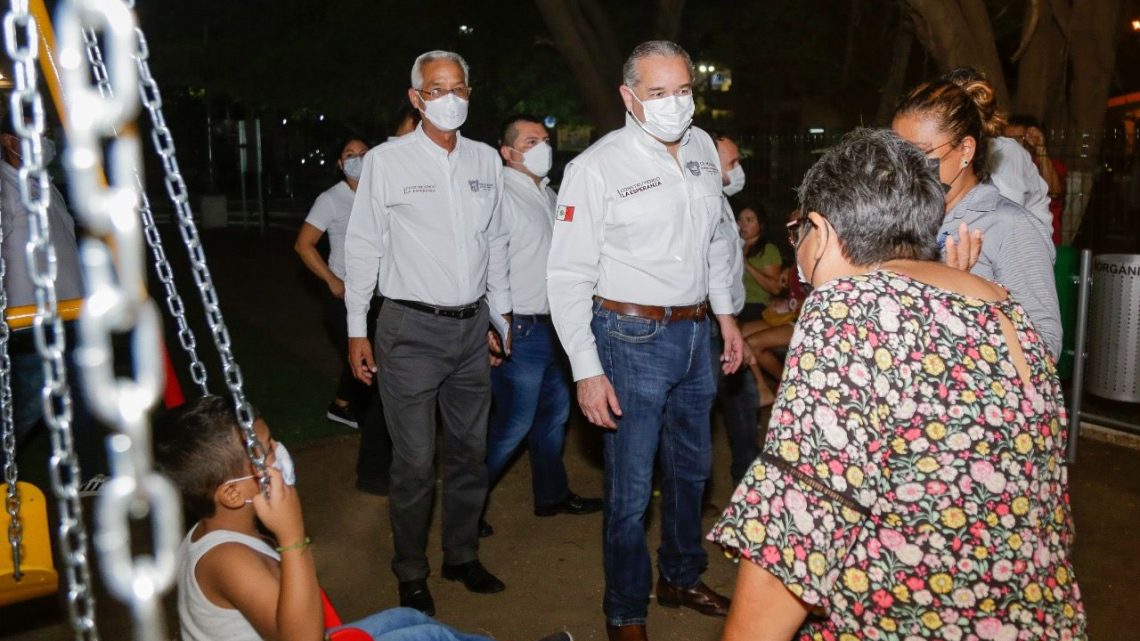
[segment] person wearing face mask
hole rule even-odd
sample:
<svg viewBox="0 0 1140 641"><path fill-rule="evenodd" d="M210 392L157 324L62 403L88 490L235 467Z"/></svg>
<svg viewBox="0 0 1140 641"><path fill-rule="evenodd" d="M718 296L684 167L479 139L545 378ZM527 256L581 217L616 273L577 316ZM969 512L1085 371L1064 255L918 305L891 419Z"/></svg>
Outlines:
<svg viewBox="0 0 1140 641"><path fill-rule="evenodd" d="M726 345L719 360L723 373L736 372L743 359L742 339L733 316L732 288L741 275L731 269L737 242L718 231L726 206L717 151L709 134L691 125L693 111L691 59L679 45L666 41L650 41L637 46L625 63L619 92L628 112L625 126L603 137L568 165L559 197L547 275L551 314L576 380L578 402L587 420L604 429L605 488L603 556L606 581L603 604L609 639L646 640L646 619L653 574L643 521L652 492L655 461L661 459L662 543L658 557L657 603L667 607L687 606L707 615L725 616L729 601L702 583L700 576L708 560L700 539L702 499L711 464L710 410L716 391L710 363L710 307Z"/></svg>
<svg viewBox="0 0 1140 641"><path fill-rule="evenodd" d="M370 147L360 138L349 138L340 148L337 165L344 178L317 197L297 236L294 248L306 267L326 284L329 294L323 298L323 314L326 328L339 354L347 354L346 311L344 303L345 287L344 244L348 220L363 166L363 157ZM329 404L326 413L327 419L361 430L361 441L358 458L356 487L362 491L387 496L391 458L391 444L378 394L355 378L351 367L345 359L334 398ZM326 262L318 249L318 242L327 232L330 251ZM379 305L373 305L368 317L368 328L374 328Z"/></svg>
<svg viewBox="0 0 1140 641"><path fill-rule="evenodd" d="M531 464L535 516L547 517L561 513L579 515L595 513L602 509L602 499L581 497L570 490L562 455L571 399L568 367L551 323L545 272L553 229L556 195L547 178L553 160L549 134L539 118L520 114L507 120L502 127L500 154L505 164L503 194L499 209L503 224L510 232L509 265L512 318L510 356L499 360L491 373L493 403L487 432L487 466L490 485L498 483L514 455L525 441ZM486 536L494 533L490 525L480 521L480 534Z"/></svg>
<svg viewBox="0 0 1140 641"><path fill-rule="evenodd" d="M989 181L991 168L987 151L992 138L1002 131L1004 116L997 109L995 91L986 81L978 79L960 84L946 79L921 84L903 98L894 115L891 129L926 153L928 164L936 171L946 193L945 216L938 239L939 247L950 264L1004 285L1022 305L1054 360L1059 357L1062 345L1062 327L1052 264L1055 249L1042 222L1022 206L1003 196L995 185ZM963 264L952 261L955 235L960 241L967 236L967 231L980 245L980 252Z"/></svg>
<svg viewBox="0 0 1140 641"><path fill-rule="evenodd" d="M508 235L496 208L502 195L502 165L493 147L464 138L459 131L466 118L471 91L467 64L457 53L432 50L419 56L413 64L407 98L423 117L415 131L367 152L346 233L346 301L349 340L348 355L356 377L367 384L376 379L393 445L389 507L395 554L391 566L398 579L401 604L433 615L436 607L426 581L430 568L426 552L436 478L434 467L437 410L443 439L443 579L461 581L468 590L481 593L501 592L506 586L483 566L478 557L478 523L487 495L486 436L491 395L488 333L493 313L509 317L511 297L508 275ZM366 315L376 289L385 299L379 313L374 346L367 336Z"/></svg>
<svg viewBox="0 0 1140 641"><path fill-rule="evenodd" d="M9 309L36 305L35 289L27 260L26 247L31 235L31 215L21 196L19 171L25 162L20 140L5 109L0 109L0 220L3 236L1 251L5 268L3 286ZM44 383L43 363L35 345L33 328L29 327L11 333L7 347L11 363L11 382L13 421L17 443L21 445L43 418L42 394ZM76 222L58 189L51 183L47 201L48 236L56 258L54 284L59 302L82 299L84 292L77 242ZM80 467L86 479L96 475L103 467L100 440L95 432L95 424L81 393L72 393L72 421ZM73 392L81 389L74 354L78 330L77 321L64 321L68 383ZM55 144L49 135L43 137L43 164L45 169L55 158ZM0 450L0 466L5 460L5 454Z"/></svg>

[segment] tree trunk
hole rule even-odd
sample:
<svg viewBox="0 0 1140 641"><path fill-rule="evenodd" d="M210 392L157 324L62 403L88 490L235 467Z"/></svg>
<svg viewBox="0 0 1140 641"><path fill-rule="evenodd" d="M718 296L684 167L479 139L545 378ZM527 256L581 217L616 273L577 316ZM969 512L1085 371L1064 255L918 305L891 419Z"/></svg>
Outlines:
<svg viewBox="0 0 1140 641"><path fill-rule="evenodd" d="M896 27L895 37L892 46L890 65L882 91L876 120L877 124L888 124L893 114L894 109L904 90L904 85L909 64L914 41L914 35L912 29L912 24L905 15L900 15Z"/></svg>
<svg viewBox="0 0 1140 641"><path fill-rule="evenodd" d="M616 88L620 81L622 60L614 33L604 9L597 0L535 0L536 5L554 39L555 45L565 60L582 94L582 100L591 121L597 128L599 135L621 126L623 119L623 111Z"/></svg>
<svg viewBox="0 0 1140 641"><path fill-rule="evenodd" d="M1008 108L1011 103L988 14L983 0L906 0L915 22L916 34L943 71L962 66L971 66L985 73L994 89L1000 106Z"/></svg>
<svg viewBox="0 0 1140 641"><path fill-rule="evenodd" d="M1035 32L1029 35L1029 41L1019 62L1015 105L1014 112L1032 115L1041 121L1063 127L1067 114L1063 113L1063 89L1069 46L1058 17L1054 12L1054 2L1042 1L1038 3L1038 15Z"/></svg>
<svg viewBox="0 0 1140 641"><path fill-rule="evenodd" d="M1071 170L1067 211L1070 219L1066 226L1066 243L1078 229L1088 203L1103 136L1104 120L1120 29L1118 22L1121 11L1121 0L1074 0L1071 25L1071 54L1072 76L1069 95L1069 132L1066 148Z"/></svg>

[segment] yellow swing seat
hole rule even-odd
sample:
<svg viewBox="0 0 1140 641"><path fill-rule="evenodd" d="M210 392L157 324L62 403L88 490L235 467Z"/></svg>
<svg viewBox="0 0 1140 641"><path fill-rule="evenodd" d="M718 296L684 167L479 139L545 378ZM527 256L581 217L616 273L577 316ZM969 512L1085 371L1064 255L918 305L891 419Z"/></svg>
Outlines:
<svg viewBox="0 0 1140 641"><path fill-rule="evenodd" d="M19 581L15 580L12 555L6 539L10 518L6 510L0 508L0 607L52 594L58 590L58 575L53 565L46 501L43 493L36 486L23 482L16 482L21 497L20 518L23 525L21 568L23 575ZM7 483L0 485L0 504L7 495Z"/></svg>

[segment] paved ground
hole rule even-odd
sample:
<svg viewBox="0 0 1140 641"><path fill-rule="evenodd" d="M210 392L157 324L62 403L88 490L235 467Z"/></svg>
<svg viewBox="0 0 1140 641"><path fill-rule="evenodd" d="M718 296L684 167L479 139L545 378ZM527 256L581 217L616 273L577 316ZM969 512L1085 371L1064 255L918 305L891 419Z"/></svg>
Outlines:
<svg viewBox="0 0 1140 641"><path fill-rule="evenodd" d="M206 242L226 314L234 330L235 351L244 368L251 395L276 431L288 434L297 463L306 521L313 537L321 581L347 620L396 604L395 582L387 567L391 552L386 500L353 490L356 438L349 431L327 426L321 417L337 369L337 357L326 345L317 320L314 292L292 255L290 236L274 232L264 239L231 233L209 235ZM489 518L497 533L482 543L481 559L508 584L507 592L489 596L469 594L459 585L431 577L441 620L468 631L478 631L498 639L525 641L565 627L579 640L605 639L600 606L602 583L599 516L536 518L531 515L528 462L523 458L495 492ZM1140 475L1135 472L1140 452L1082 438L1080 458L1070 477L1077 528L1076 567L1089 613L1091 640L1140 639L1140 629L1129 616L1140 602L1135 589L1140 571ZM0 610L0 638L22 641L71 639L56 599L48 599ZM573 423L568 439L566 456L573 488L583 495L601 495L600 445L594 429ZM650 632L657 641L703 641L717 639L722 622L690 612L650 606ZM105 639L130 639L128 614L100 591L100 627ZM721 506L731 489L726 467L728 452L721 429L713 430L716 462L709 498ZM705 580L715 589L731 592L735 567L709 545L711 561ZM441 556L437 521L430 550L433 565L438 566ZM658 518L649 514L650 541L658 540ZM204 353L209 351L207 335L199 333Z"/></svg>

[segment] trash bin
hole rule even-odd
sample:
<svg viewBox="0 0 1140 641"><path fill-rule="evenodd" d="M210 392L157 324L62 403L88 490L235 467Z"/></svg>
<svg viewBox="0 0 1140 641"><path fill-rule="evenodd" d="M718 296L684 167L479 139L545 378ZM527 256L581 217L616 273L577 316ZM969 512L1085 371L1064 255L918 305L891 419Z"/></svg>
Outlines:
<svg viewBox="0 0 1140 641"><path fill-rule="evenodd" d="M1088 358L1086 372L1086 391L1100 397L1123 402L1140 403L1140 255L1122 254L1107 254L1094 256L1088 327Z"/></svg>

